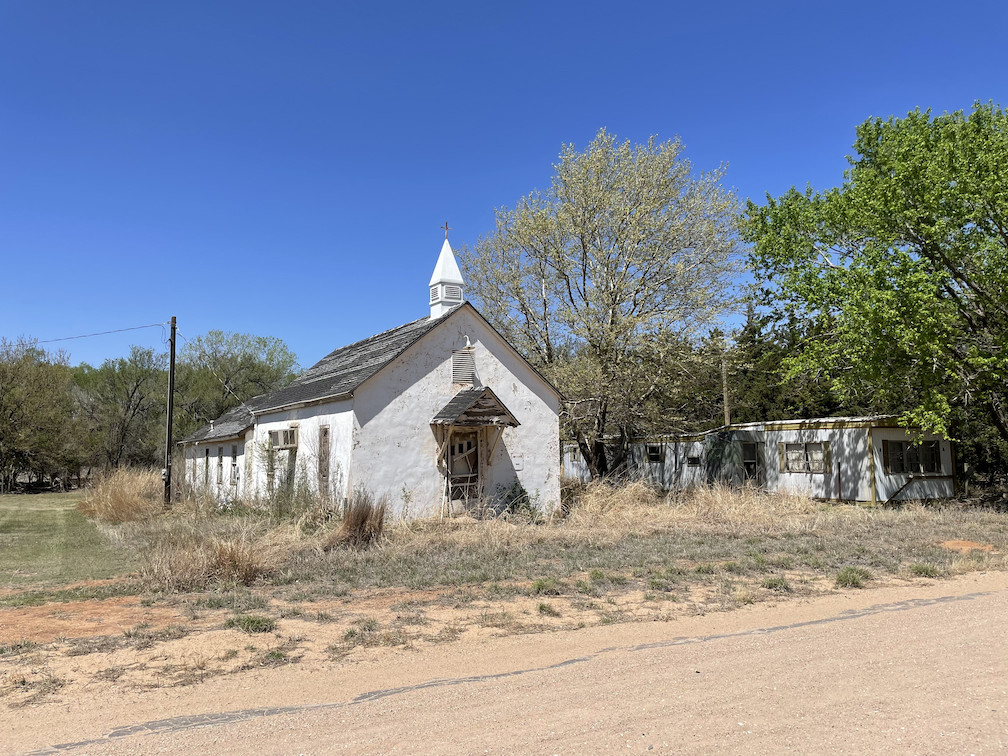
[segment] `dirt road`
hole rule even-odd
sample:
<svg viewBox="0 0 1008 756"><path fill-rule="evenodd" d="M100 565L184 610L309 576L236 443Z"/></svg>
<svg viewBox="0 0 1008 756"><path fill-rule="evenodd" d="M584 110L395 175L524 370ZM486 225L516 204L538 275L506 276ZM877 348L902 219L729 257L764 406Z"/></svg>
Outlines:
<svg viewBox="0 0 1008 756"><path fill-rule="evenodd" d="M806 752L987 753L1008 748L1008 652L1005 641L1008 618L1008 573L986 573L931 583L857 591L669 622L634 623L534 635L520 635L406 651L375 649L367 659L324 668L284 667L213 680L191 687L107 695L0 713L0 751L7 753L333 753L581 753L590 752L725 753Z"/></svg>

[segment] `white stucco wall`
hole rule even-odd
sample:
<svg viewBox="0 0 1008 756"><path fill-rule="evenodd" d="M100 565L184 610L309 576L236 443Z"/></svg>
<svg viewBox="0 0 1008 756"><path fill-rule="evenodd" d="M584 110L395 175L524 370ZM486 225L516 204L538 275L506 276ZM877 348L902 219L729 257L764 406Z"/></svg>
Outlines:
<svg viewBox="0 0 1008 756"><path fill-rule="evenodd" d="M484 468L484 495L491 497L510 488L517 479L542 511L551 512L560 507L559 399L553 390L475 314L465 308L448 316L444 325L431 331L363 385L355 393L351 485L387 499L392 515L422 516L438 514L443 495L444 471L438 465L439 442L429 422L462 387L452 383L451 351L465 347L467 335L474 348L478 385L489 386L520 423L518 428L506 428L491 460ZM483 445L480 456L484 461L490 450Z"/></svg>
<svg viewBox="0 0 1008 756"><path fill-rule="evenodd" d="M185 445L184 452L186 483L194 490L221 502L237 500L245 495L245 453L246 443L244 438L232 438ZM237 481L232 482L231 465L237 459L238 471ZM218 463L219 459L223 466L222 482L218 483ZM233 454L233 446L237 446L237 455ZM209 465L206 464L209 448Z"/></svg>
<svg viewBox="0 0 1008 756"><path fill-rule="evenodd" d="M306 485L314 492L318 493L318 474L319 428L326 425L330 427L330 497L338 503L348 495L353 419L353 403L350 398L321 404L287 409L258 416L256 421L252 463L254 484L253 490L261 496L267 493L267 468L266 453L270 431L297 427L299 436L296 462L295 481L296 485ZM287 468L287 450L277 450L275 466L276 482L280 481Z"/></svg>

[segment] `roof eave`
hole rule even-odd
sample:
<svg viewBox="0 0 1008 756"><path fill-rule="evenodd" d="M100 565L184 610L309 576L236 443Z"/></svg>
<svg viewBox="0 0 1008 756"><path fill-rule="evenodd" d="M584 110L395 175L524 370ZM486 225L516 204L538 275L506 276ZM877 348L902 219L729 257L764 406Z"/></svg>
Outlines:
<svg viewBox="0 0 1008 756"><path fill-rule="evenodd" d="M316 405L322 403L345 399L352 398L356 389L351 391L347 391L321 397L314 399L297 401L271 407L266 407L253 410L253 415L257 418L262 415L306 406Z"/></svg>

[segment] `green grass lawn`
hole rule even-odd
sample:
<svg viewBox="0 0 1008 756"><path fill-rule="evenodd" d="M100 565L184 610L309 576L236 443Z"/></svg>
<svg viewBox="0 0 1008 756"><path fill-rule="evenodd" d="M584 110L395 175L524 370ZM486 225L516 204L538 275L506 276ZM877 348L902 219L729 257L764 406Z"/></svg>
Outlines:
<svg viewBox="0 0 1008 756"><path fill-rule="evenodd" d="M76 508L80 492L54 494L0 495L0 589L31 590L51 589L80 581L113 577L131 572L136 567L128 551L113 547L92 522L83 517Z"/></svg>

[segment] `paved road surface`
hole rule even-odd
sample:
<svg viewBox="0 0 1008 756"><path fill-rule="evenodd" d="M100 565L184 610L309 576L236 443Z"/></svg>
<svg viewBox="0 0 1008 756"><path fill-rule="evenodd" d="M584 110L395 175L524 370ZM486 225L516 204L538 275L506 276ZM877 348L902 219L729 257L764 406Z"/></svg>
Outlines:
<svg viewBox="0 0 1008 756"><path fill-rule="evenodd" d="M319 670L288 667L211 680L198 686L0 712L0 751L7 753L425 753L558 753L990 753L1008 750L1008 573L989 573L933 583L859 591L665 623L634 624L448 644L419 651L378 650L367 660Z"/></svg>

